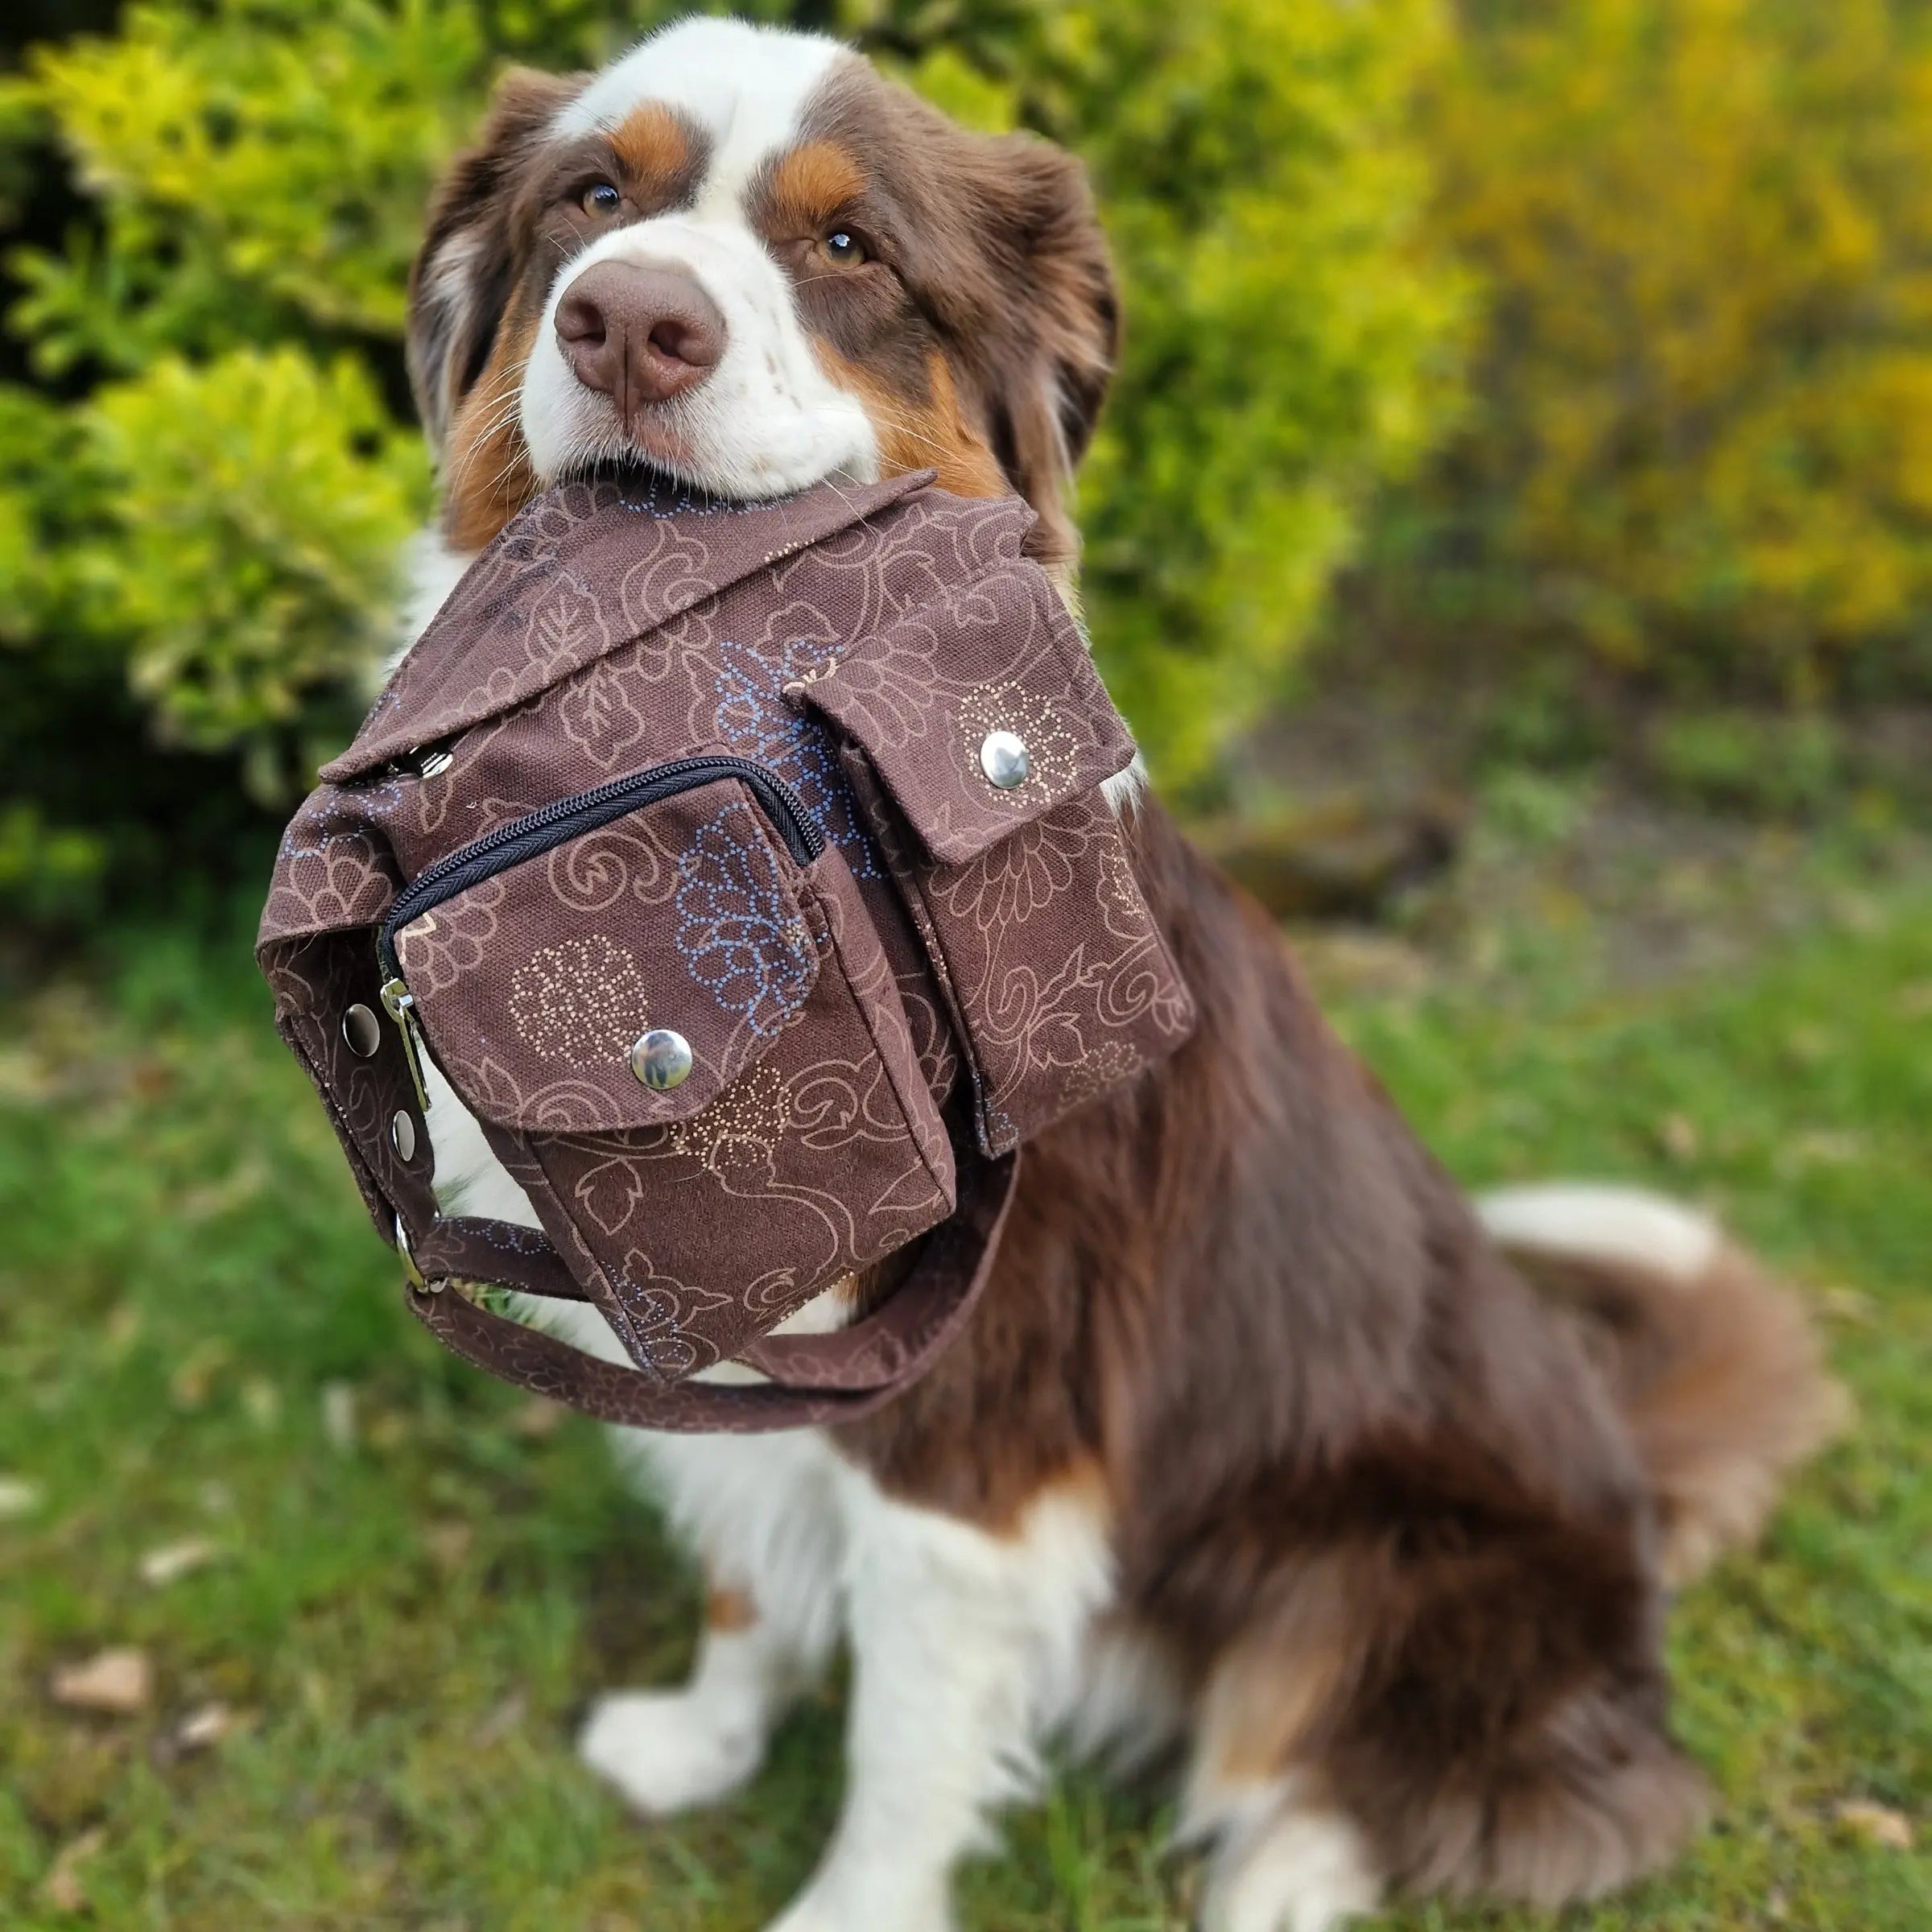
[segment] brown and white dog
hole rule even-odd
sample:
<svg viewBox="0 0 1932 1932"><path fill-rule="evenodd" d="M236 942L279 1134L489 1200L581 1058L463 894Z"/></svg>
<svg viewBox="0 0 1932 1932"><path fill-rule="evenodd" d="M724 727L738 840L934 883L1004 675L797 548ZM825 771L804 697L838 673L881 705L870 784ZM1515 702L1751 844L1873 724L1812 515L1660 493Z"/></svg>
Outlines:
<svg viewBox="0 0 1932 1932"><path fill-rule="evenodd" d="M1215 1932L1319 1932L1399 1887L1554 1904L1612 1888L1668 1857L1699 1817L1701 1781L1670 1739L1660 1644L1666 1591L1761 1525L1783 1472L1828 1431L1836 1402L1796 1307L1698 1215L1624 1190L1551 1187L1467 1203L1322 1020L1274 930L1132 786L1117 796L1145 887L1201 1008L1199 1036L1173 1061L1035 1142L984 1309L936 1373L876 1419L831 1435L620 1441L700 1551L712 1586L708 1629L687 1686L604 1698L582 1734L583 1756L646 1814L720 1801L752 1777L775 1720L844 1634L854 1657L846 1798L833 1843L782 1932L934 1932L950 1923L950 1874L997 1804L1024 1790L1042 1744L1184 1764L1183 1834L1208 1856L1203 1920ZM415 283L411 366L447 486L442 540L423 557L423 605L541 485L604 460L642 459L711 493L745 498L931 465L956 493L1023 492L1041 515L1040 548L1070 567L1075 543L1061 497L1100 408L1120 328L1107 253L1080 166L1043 142L965 133L828 40L704 19L667 29L594 77L514 73L439 197ZM506 1218L535 1219L445 1087L431 1113L445 1195ZM858 1286L805 1311L819 1327L847 1318ZM572 1339L617 1352L590 1315Z"/></svg>

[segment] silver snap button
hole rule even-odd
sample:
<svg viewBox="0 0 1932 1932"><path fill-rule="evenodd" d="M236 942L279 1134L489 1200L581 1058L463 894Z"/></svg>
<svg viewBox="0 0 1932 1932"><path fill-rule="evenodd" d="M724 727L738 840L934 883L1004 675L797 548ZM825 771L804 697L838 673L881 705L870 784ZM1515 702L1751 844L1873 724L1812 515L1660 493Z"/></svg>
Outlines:
<svg viewBox="0 0 1932 1932"><path fill-rule="evenodd" d="M382 1036L381 1024L374 1011L367 1005L358 1003L350 1005L344 1014L341 1024L342 1036L349 1050L360 1059L373 1058L379 1050Z"/></svg>
<svg viewBox="0 0 1932 1932"><path fill-rule="evenodd" d="M1026 782L1030 773L1030 757L1023 740L1013 732L1001 729L989 733L982 741L979 753L980 769L989 784L1001 791L1016 789Z"/></svg>
<svg viewBox="0 0 1932 1932"><path fill-rule="evenodd" d="M644 1034L632 1047L629 1058L631 1068L638 1080L654 1092L668 1091L681 1084L693 1070L694 1057L690 1045L683 1035L671 1030L654 1029Z"/></svg>
<svg viewBox="0 0 1932 1932"><path fill-rule="evenodd" d="M454 762L453 753L446 748L436 747L415 754L415 767L420 778L427 779L440 776L450 769Z"/></svg>
<svg viewBox="0 0 1932 1932"><path fill-rule="evenodd" d="M401 1160L407 1163L414 1159L417 1147L417 1128L413 1116L406 1110L398 1110L393 1117L391 1125L392 1145Z"/></svg>

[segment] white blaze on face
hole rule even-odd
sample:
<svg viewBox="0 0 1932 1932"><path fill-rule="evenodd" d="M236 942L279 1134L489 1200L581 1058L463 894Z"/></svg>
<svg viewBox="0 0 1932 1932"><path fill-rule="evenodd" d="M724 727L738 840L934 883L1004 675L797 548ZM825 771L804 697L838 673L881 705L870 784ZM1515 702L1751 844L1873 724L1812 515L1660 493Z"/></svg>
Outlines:
<svg viewBox="0 0 1932 1932"><path fill-rule="evenodd" d="M657 34L600 75L559 114L551 131L560 140L617 130L638 109L655 104L668 109L708 137L709 155L694 205L612 230L565 263L554 283L522 386L519 418L535 474L543 484L598 460L640 456L696 489L744 500L782 495L832 477L870 481L880 469L877 435L861 403L824 374L799 316L791 281L749 222L749 192L767 161L797 143L807 104L844 50L832 40L709 19L689 21ZM629 435L610 398L584 387L565 359L556 334L557 309L572 283L587 269L603 261L666 268L691 278L714 302L726 324L727 345L720 363L692 390L635 417Z"/></svg>

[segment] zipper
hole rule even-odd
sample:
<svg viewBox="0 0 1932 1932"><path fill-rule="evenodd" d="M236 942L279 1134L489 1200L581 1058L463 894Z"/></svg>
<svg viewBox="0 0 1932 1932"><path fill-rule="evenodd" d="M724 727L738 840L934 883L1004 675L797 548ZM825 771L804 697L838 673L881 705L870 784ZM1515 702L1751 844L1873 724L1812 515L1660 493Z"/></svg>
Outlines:
<svg viewBox="0 0 1932 1932"><path fill-rule="evenodd" d="M383 1004L399 1028L419 1104L429 1106L421 1062L422 1048L414 1001L402 974L395 941L400 930L438 905L501 873L649 805L722 778L737 778L750 790L799 865L809 865L822 854L825 843L822 828L794 788L767 766L731 754L703 754L658 764L540 807L451 852L427 868L399 894L378 931L378 951Z"/></svg>

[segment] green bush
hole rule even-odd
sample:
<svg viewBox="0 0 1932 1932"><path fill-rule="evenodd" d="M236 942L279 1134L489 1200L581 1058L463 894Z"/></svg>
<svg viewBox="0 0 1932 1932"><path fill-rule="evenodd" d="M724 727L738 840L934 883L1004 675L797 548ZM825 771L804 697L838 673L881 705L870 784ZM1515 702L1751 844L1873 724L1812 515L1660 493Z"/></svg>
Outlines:
<svg viewBox="0 0 1932 1932"><path fill-rule="evenodd" d="M81 411L93 470L105 482L111 536L94 564L95 627L126 641L131 687L147 703L164 740L204 749L243 747L258 792L278 798L308 776L271 763L275 747L302 724L311 694L353 687L369 670L373 604L390 580L397 535L422 509L427 478L421 447L390 423L363 369L345 356L324 367L287 345L268 353L235 349L199 366L166 357L138 378L100 390Z"/></svg>
<svg viewBox="0 0 1932 1932"><path fill-rule="evenodd" d="M52 121L101 220L91 246L17 258L14 269L28 291L14 314L45 368L60 369L85 356L110 369L138 369L171 351L228 348L307 325L390 334L400 327L419 185L464 130L468 96L484 51L472 10L409 4L390 9L360 0L321 7L298 0L222 0L214 7L159 3L130 8L122 35L41 50L31 65L30 97Z"/></svg>
<svg viewBox="0 0 1932 1932"><path fill-rule="evenodd" d="M1813 713L1781 718L1728 709L1686 709L1658 718L1649 733L1649 760L1664 790L1694 805L1712 811L1795 819L1818 812L1843 787L1844 761L1840 737L1830 719Z"/></svg>
<svg viewBox="0 0 1932 1932"><path fill-rule="evenodd" d="M78 196L73 218L10 250L10 329L27 360L28 384L0 385L0 786L130 849L156 815L145 780L172 797L242 778L260 799L287 796L320 745L342 732L354 688L387 638L396 550L428 504L421 447L403 419L400 347L405 271L434 174L473 125L496 67L510 56L563 67L601 57L677 8L560 0L154 0L127 7L117 34L35 46L0 90L0 211L47 204L50 182ZM1206 0L1184 10L1142 0L830 0L751 10L852 35L952 110L982 126L1031 125L1082 150L1092 163L1129 287L1129 357L1086 485L1090 608L1106 661L1158 765L1183 781L1207 769L1220 736L1261 701L1302 640L1377 480L1420 454L1446 387L1459 286L1415 241L1426 175L1402 126L1415 86L1444 43L1435 0ZM169 770L169 752L227 760L190 777Z"/></svg>
<svg viewBox="0 0 1932 1932"><path fill-rule="evenodd" d="M1067 80L1063 100L1026 116L1086 155L1094 171L1128 293L1125 364L1083 481L1088 590L1098 648L1111 683L1163 776L1186 781L1204 771L1222 739L1280 688L1279 674L1306 642L1334 572L1349 557L1374 488L1426 452L1451 394L1462 312L1462 280L1417 246L1416 221L1429 188L1425 159L1408 134L1416 86L1443 51L1443 21L1432 1L1200 0L1190 8L1096 0L1059 10L1055 28Z"/></svg>
<svg viewBox="0 0 1932 1932"><path fill-rule="evenodd" d="M1437 93L1429 131L1443 171L1434 230L1484 275L1487 294L1468 416L1420 488L1397 497L1381 522L1371 589L1384 632L1552 648L1633 675L1670 692L1768 697L1798 703L1932 675L1932 10L1886 0L1468 0L1462 56Z"/></svg>

